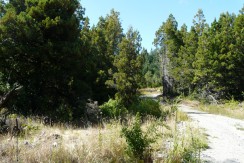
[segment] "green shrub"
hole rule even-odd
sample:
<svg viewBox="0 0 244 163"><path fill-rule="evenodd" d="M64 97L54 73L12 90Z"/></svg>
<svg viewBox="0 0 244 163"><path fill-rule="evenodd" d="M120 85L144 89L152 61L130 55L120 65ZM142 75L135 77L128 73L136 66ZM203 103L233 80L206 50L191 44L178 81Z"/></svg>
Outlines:
<svg viewBox="0 0 244 163"><path fill-rule="evenodd" d="M103 114L103 116L110 118L117 118L123 116L128 113L127 109L117 100L111 99L109 101L100 106L100 108Z"/></svg>
<svg viewBox="0 0 244 163"><path fill-rule="evenodd" d="M128 150L127 150L129 154L133 154L133 156L137 159L142 160L146 158L144 157L150 156L149 150L150 144L155 142L157 140L149 138L150 137L146 134L144 134L141 128L141 118L139 114L140 113L137 113L135 122L133 123L131 127L127 128L128 127L123 127L122 130L122 136L124 136L128 145Z"/></svg>
<svg viewBox="0 0 244 163"><path fill-rule="evenodd" d="M224 106L233 110L238 109L239 102L234 99L234 97L233 97L229 100L224 101L224 103L225 101Z"/></svg>
<svg viewBox="0 0 244 163"><path fill-rule="evenodd" d="M136 112L140 113L141 116L151 115L156 117L160 117L161 115L160 105L159 102L151 99L140 99L140 100L134 103L130 106L129 111L132 111L134 113L138 113Z"/></svg>

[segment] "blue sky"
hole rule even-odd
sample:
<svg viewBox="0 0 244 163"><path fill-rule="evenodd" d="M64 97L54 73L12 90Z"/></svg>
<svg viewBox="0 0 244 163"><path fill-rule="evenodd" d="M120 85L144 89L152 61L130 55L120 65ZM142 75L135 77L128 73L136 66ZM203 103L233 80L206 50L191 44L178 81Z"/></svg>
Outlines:
<svg viewBox="0 0 244 163"><path fill-rule="evenodd" d="M142 46L149 50L154 47L152 43L155 37L155 33L161 25L168 17L172 13L176 19L179 27L184 23L188 26L188 30L192 24L192 20L200 7L203 11L208 24L209 24L215 19L213 18L218 18L221 13L226 12L238 14L240 9L244 6L244 0L80 0L82 6L87 9L85 13L90 19L90 24L92 25L97 23L100 16L104 17L109 14L111 9L115 9L116 11L120 12L120 17L124 31L125 33L130 25L131 26L140 32L142 39Z"/></svg>

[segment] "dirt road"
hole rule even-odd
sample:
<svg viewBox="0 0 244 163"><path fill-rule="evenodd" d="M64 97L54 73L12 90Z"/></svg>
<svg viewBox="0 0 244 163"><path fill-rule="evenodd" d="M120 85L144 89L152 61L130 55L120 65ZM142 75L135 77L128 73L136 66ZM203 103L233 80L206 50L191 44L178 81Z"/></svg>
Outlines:
<svg viewBox="0 0 244 163"><path fill-rule="evenodd" d="M206 160L206 162L221 163L244 163L244 121L226 117L218 115L209 114L204 112L197 111L190 107L185 105L179 105L179 109L185 112L198 124L200 128L206 129L206 133L208 136L209 144L209 149L202 152L202 160Z"/></svg>

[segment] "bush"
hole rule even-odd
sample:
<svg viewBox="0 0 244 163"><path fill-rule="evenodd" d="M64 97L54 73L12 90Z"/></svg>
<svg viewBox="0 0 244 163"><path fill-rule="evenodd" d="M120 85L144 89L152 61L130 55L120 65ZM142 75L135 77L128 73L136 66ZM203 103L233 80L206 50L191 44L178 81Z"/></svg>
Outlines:
<svg viewBox="0 0 244 163"><path fill-rule="evenodd" d="M238 109L239 107L239 102L234 99L234 97L230 97L232 98L229 100L224 101L224 106L231 109L232 110Z"/></svg>
<svg viewBox="0 0 244 163"><path fill-rule="evenodd" d="M139 101L132 104L129 109L131 111L134 113L140 113L141 116L151 115L156 117L160 117L162 112L161 113L160 106L159 102L151 99L140 99Z"/></svg>
<svg viewBox="0 0 244 163"><path fill-rule="evenodd" d="M133 155L136 159L142 160L149 156L150 156L150 154L148 150L151 144L155 142L157 140L149 138L150 137L146 134L144 134L141 128L141 118L139 114L140 113L137 113L135 122L134 122L130 128L124 127L122 129L122 136L124 136L128 145L128 153Z"/></svg>
<svg viewBox="0 0 244 163"><path fill-rule="evenodd" d="M110 118L116 118L124 116L128 112L126 108L116 99L114 100L115 99L110 99L109 101L100 106L100 108L103 114L103 116Z"/></svg>
<svg viewBox="0 0 244 163"><path fill-rule="evenodd" d="M157 117L160 117L162 113L160 109L160 105L159 102L151 99L141 99L135 102L127 108L126 108L116 99L110 99L109 101L100 106L100 108L102 112L104 117L113 118L123 117L125 115L129 112L133 113L134 114L139 113L141 117L142 116L146 116L149 115Z"/></svg>

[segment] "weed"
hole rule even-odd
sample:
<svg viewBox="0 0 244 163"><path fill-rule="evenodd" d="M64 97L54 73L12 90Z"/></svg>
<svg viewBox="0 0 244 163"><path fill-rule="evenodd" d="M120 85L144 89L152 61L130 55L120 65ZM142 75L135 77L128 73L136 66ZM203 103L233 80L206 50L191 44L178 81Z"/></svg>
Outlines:
<svg viewBox="0 0 244 163"><path fill-rule="evenodd" d="M202 134L200 130L190 126L186 126L188 127L184 130L184 133L179 133L177 130L175 134L174 133L173 143L173 147L169 152L167 158L165 162L200 162L200 158L201 150L207 148L206 137Z"/></svg>
<svg viewBox="0 0 244 163"><path fill-rule="evenodd" d="M177 111L177 122L184 121L188 121L189 119L188 115L185 113L181 111Z"/></svg>
<svg viewBox="0 0 244 163"><path fill-rule="evenodd" d="M149 148L150 148L151 143L155 142L156 140L151 139L147 134L144 134L141 128L141 118L139 114L139 112L136 116L136 119L134 123L130 128L123 127L122 130L122 136L124 136L128 145L128 154L130 154L132 153L135 158L141 160L143 160L144 159L146 155L150 155L150 153L147 153Z"/></svg>

